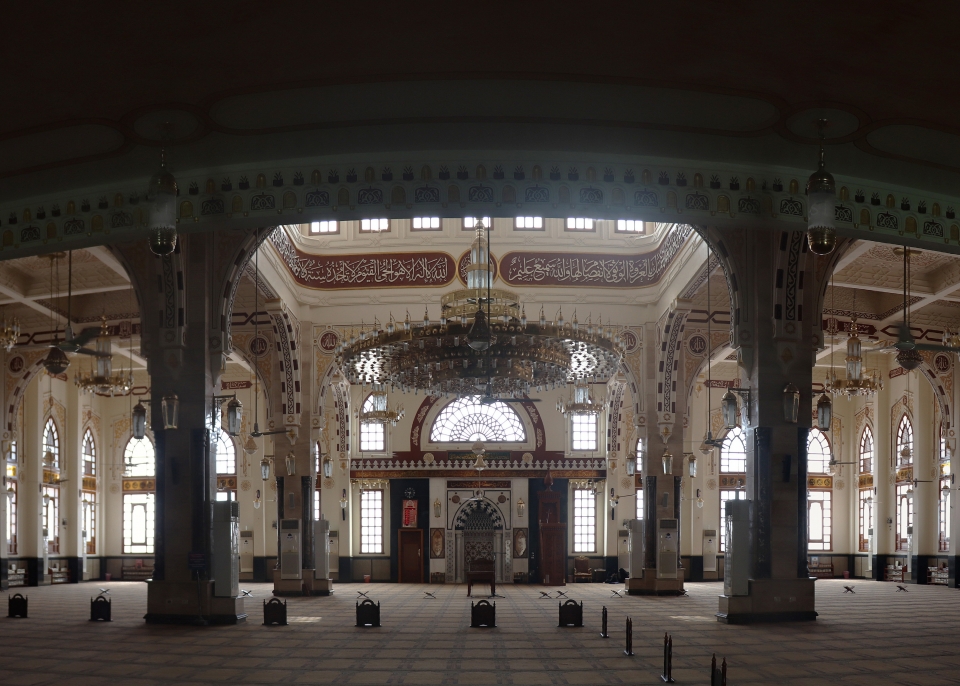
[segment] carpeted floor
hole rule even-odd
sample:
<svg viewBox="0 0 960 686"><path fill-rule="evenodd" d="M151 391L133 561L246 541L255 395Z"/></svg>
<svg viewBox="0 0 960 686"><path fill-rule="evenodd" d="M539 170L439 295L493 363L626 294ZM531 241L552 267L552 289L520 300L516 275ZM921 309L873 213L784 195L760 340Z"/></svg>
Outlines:
<svg viewBox="0 0 960 686"><path fill-rule="evenodd" d="M288 627L262 627L262 601L271 595L266 584L240 584L253 590L247 623L228 627L147 626L143 621L146 584L115 582L24 589L30 604L29 619L0 618L0 683L13 685L258 683L429 684L659 684L663 632L672 632L674 643L674 676L678 684L708 684L711 653L728 660L728 682L733 686L752 684L822 685L826 683L921 685L960 684L960 592L942 587L910 586L908 592L897 592L896 584L865 581L818 580L818 618L817 622L742 627L719 624L715 619L720 583L688 584L689 596L677 598L615 597L604 584L574 584L561 589L571 598L585 602L585 628L558 628L558 599L539 599L541 586L498 586L497 629L472 629L465 585L337 584L333 597L289 598ZM357 590L382 603L383 628L354 627ZM113 623L89 623L89 600L100 584L111 588ZM624 623L627 615L633 617L635 657L624 656ZM601 606L609 610L609 639L599 637ZM856 594L843 594L843 585L854 583Z"/></svg>

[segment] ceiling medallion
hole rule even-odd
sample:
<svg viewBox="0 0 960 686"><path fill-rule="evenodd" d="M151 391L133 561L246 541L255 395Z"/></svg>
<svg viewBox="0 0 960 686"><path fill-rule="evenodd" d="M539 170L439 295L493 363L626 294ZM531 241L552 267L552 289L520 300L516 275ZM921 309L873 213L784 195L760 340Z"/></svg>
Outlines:
<svg viewBox="0 0 960 686"><path fill-rule="evenodd" d="M338 364L352 384L373 384L389 389L434 395L486 395L511 397L582 380L606 381L616 370L623 352L617 329L590 321L583 327L576 320L565 323L561 311L556 321L548 322L541 308L539 322L528 322L518 296L511 291L492 288L492 270L485 228L480 220L467 267L467 288L448 293L441 298L440 322L431 321L426 311L422 323L411 323L409 313L401 326L391 316L385 328L352 332L348 340L339 343L336 350Z"/></svg>

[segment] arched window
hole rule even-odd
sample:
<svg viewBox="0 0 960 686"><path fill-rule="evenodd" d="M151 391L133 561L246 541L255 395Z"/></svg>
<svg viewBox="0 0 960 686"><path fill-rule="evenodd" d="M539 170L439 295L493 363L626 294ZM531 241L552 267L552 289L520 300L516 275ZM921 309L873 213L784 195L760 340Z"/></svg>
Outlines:
<svg viewBox="0 0 960 686"><path fill-rule="evenodd" d="M900 421L897 431L897 452L896 465L905 465L912 464L913 446L913 432L912 425L907 415L905 413Z"/></svg>
<svg viewBox="0 0 960 686"><path fill-rule="evenodd" d="M83 475L87 477L96 477L96 448L92 432L88 429L84 434L82 444Z"/></svg>
<svg viewBox="0 0 960 686"><path fill-rule="evenodd" d="M744 433L741 427L736 427L728 432L722 443L720 461L720 471L728 473L746 473L746 450Z"/></svg>
<svg viewBox="0 0 960 686"><path fill-rule="evenodd" d="M215 445L216 453L216 471L218 475L236 475L236 453L235 446L231 438L221 428Z"/></svg>
<svg viewBox="0 0 960 686"><path fill-rule="evenodd" d="M360 421L360 451L381 452L386 450L385 442L386 432L384 423L377 421ZM361 414L377 411L387 411L387 395L380 393L371 393L364 402L361 409Z"/></svg>
<svg viewBox="0 0 960 686"><path fill-rule="evenodd" d="M829 467L830 455L830 445L825 435L818 428L813 428L808 435L807 444L807 465L808 473L813 474L827 474Z"/></svg>
<svg viewBox="0 0 960 686"><path fill-rule="evenodd" d="M869 426L865 426L860 440L859 453L860 473L865 474L872 473L872 468L874 456L874 441L872 431Z"/></svg>
<svg viewBox="0 0 960 686"><path fill-rule="evenodd" d="M125 446L124 457L124 477L155 477L155 452L153 444L146 438L138 440L132 437Z"/></svg>
<svg viewBox="0 0 960 686"><path fill-rule="evenodd" d="M131 437L124 450L125 482L123 490L123 540L122 553L127 554L153 554L155 537L155 491L143 477L155 477L156 465L155 450L153 444L146 438L138 440Z"/></svg>
<svg viewBox="0 0 960 686"><path fill-rule="evenodd" d="M480 441L496 443L507 442L522 442L526 440L525 430L522 422L516 412L506 403L499 401L488 403L481 403L481 396L471 396L457 399L448 404L438 415L431 430L430 437L431 442L456 443L469 443Z"/></svg>
<svg viewBox="0 0 960 686"><path fill-rule="evenodd" d="M944 425L942 420L939 425L939 456L941 462L947 461L949 457L947 453L947 449L944 430Z"/></svg>
<svg viewBox="0 0 960 686"><path fill-rule="evenodd" d="M60 458L59 435L55 424L52 418L49 418L45 426L43 436L43 442L44 458L46 458L48 452L53 455L53 463L50 465L44 464L44 468L59 469L60 463Z"/></svg>

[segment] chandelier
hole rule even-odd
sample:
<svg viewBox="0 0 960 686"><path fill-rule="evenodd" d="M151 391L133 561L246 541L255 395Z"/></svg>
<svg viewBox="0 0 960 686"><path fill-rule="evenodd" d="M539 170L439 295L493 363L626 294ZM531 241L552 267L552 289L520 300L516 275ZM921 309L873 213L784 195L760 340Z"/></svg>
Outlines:
<svg viewBox="0 0 960 686"><path fill-rule="evenodd" d="M404 411L402 405L393 410L388 408L388 398L386 390L378 384L371 393L368 400L371 409L364 411L357 411L357 417L362 422L374 422L384 424L390 423L394 427L404 417Z"/></svg>
<svg viewBox="0 0 960 686"><path fill-rule="evenodd" d="M96 342L95 351L104 354L96 357L95 368L88 373L79 372L75 379L76 385L83 391L91 394L96 393L110 396L127 394L133 387L133 378L131 370L114 373L112 369L111 343L105 317L101 321L101 330Z"/></svg>
<svg viewBox="0 0 960 686"><path fill-rule="evenodd" d="M9 324L5 316L4 316L2 324L0 328L0 345L5 351L9 352L18 341L20 334L20 325L18 320L15 316Z"/></svg>
<svg viewBox="0 0 960 686"><path fill-rule="evenodd" d="M556 387L581 379L608 380L619 364L621 349L614 328L563 322L562 312L556 321L547 322L541 308L539 322L529 322L516 294L508 290L492 288L493 275L485 229L482 221L476 224L477 234L470 251L470 264L467 268L467 287L444 295L440 303L441 315L439 321L431 321L426 311L422 323L411 323L409 313L402 325L397 325L391 316L386 327L354 333L336 348L337 362L352 384L370 383L395 390L433 395L475 395L480 392L493 396L513 396Z"/></svg>
<svg viewBox="0 0 960 686"><path fill-rule="evenodd" d="M557 400L557 411L564 415L570 414L583 415L597 415L601 413L606 397L594 398L586 380L581 378L576 381L567 401Z"/></svg>
<svg viewBox="0 0 960 686"><path fill-rule="evenodd" d="M838 379L832 370L824 388L827 392L833 394L844 394L849 397L858 396L872 396L883 388L882 378L876 370L864 370L863 366L861 342L857 335L857 327L855 319L852 324L852 333L846 344L846 379Z"/></svg>

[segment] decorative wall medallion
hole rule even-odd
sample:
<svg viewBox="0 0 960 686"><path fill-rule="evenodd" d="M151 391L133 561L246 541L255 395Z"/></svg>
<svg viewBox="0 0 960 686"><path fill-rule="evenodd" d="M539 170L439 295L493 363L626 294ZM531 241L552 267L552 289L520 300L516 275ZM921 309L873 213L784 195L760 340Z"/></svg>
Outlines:
<svg viewBox="0 0 960 686"><path fill-rule="evenodd" d="M334 479L330 478L325 478L323 481L323 488L326 489L331 489L333 488L335 484Z"/></svg>
<svg viewBox="0 0 960 686"><path fill-rule="evenodd" d="M627 329L621 333L621 340L625 349L625 353L629 354L635 352L639 344L639 338L634 331Z"/></svg>
<svg viewBox="0 0 960 686"><path fill-rule="evenodd" d="M333 330L327 330L322 333L318 341L318 344L321 350L326 353L331 353L335 350L339 340L339 334Z"/></svg>
<svg viewBox="0 0 960 686"><path fill-rule="evenodd" d="M262 357L269 351L269 343L265 336L258 335L252 338L251 339L248 345L250 353L256 358Z"/></svg>
<svg viewBox="0 0 960 686"><path fill-rule="evenodd" d="M842 480L838 479L834 482L835 484L835 488L838 490L843 490L846 483Z"/></svg>
<svg viewBox="0 0 960 686"><path fill-rule="evenodd" d="M115 483L110 485L109 489L110 493L117 494L120 490L120 486Z"/></svg>
<svg viewBox="0 0 960 686"><path fill-rule="evenodd" d="M688 348L691 353L692 354L698 357L702 357L705 353L707 349L707 344L706 337L700 334L693 334L688 341Z"/></svg>
<svg viewBox="0 0 960 686"><path fill-rule="evenodd" d="M431 559L441 559L445 557L445 533L443 528L430 528L430 555Z"/></svg>
<svg viewBox="0 0 960 686"><path fill-rule="evenodd" d="M934 359L934 365L938 373L942 375L950 371L952 365L950 357L946 354L942 353L938 353Z"/></svg>
<svg viewBox="0 0 960 686"><path fill-rule="evenodd" d="M623 489L628 489L632 486L631 479L627 477L623 477L625 478L622 478L620 484Z"/></svg>
<svg viewBox="0 0 960 686"><path fill-rule="evenodd" d="M241 490L245 492L250 490L251 486L251 482L247 480L243 480L240 485Z"/></svg>
<svg viewBox="0 0 960 686"><path fill-rule="evenodd" d="M709 479L707 483L707 486L709 490L716 490L717 486L717 483L715 479Z"/></svg>
<svg viewBox="0 0 960 686"><path fill-rule="evenodd" d="M499 497L498 495L498 503L502 504L506 502L507 498L502 493Z"/></svg>
<svg viewBox="0 0 960 686"><path fill-rule="evenodd" d="M459 504L461 499L459 495L454 494L451 498L451 502L455 504Z"/></svg>
<svg viewBox="0 0 960 686"><path fill-rule="evenodd" d="M24 358L20 355L16 355L9 360L8 367L11 373L15 375L19 375L24 370L25 364Z"/></svg>

